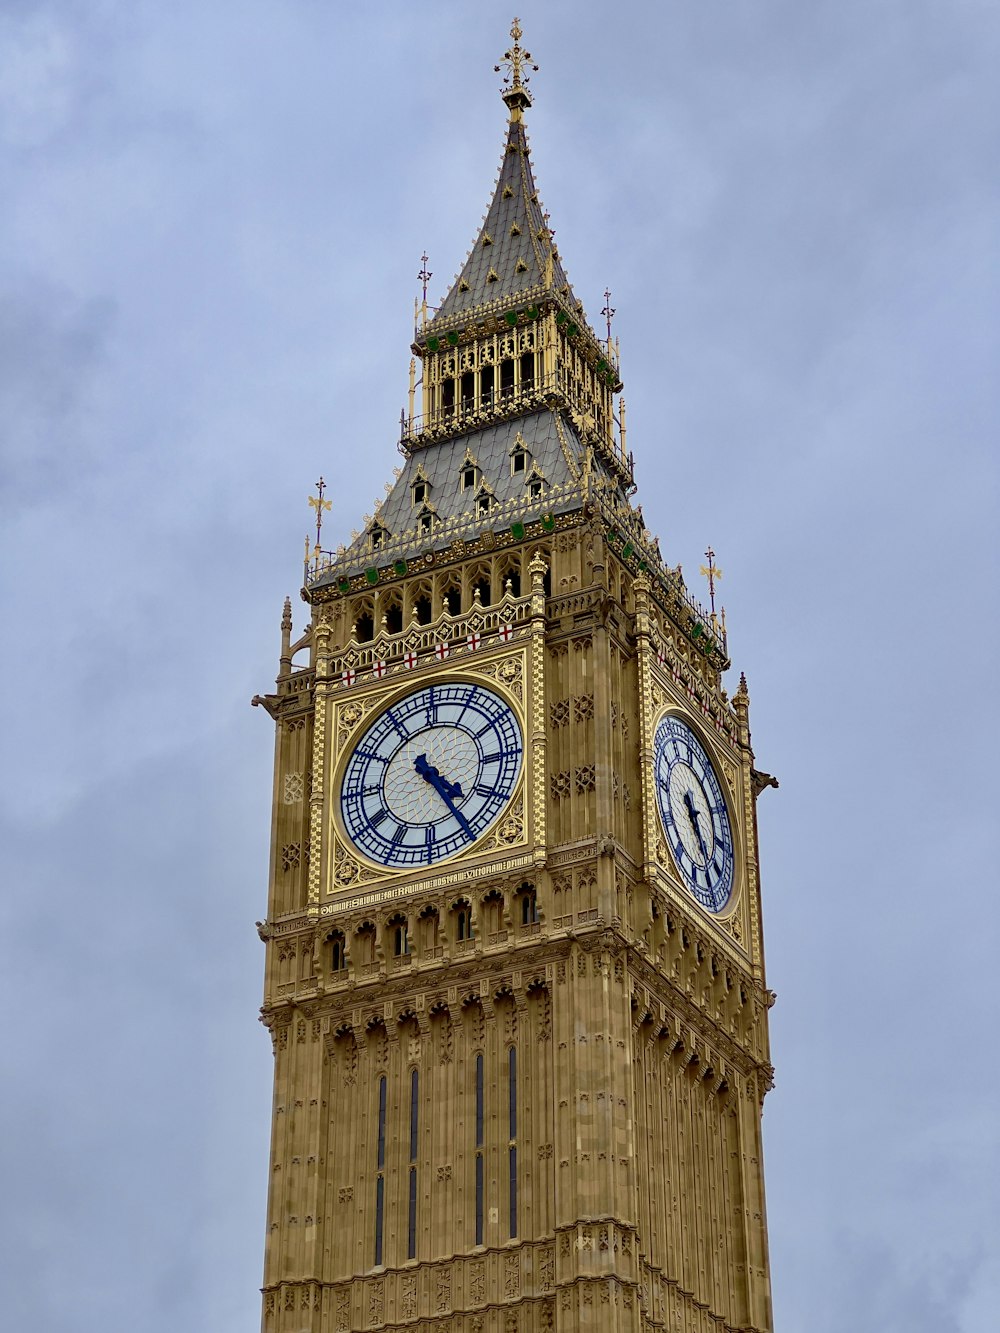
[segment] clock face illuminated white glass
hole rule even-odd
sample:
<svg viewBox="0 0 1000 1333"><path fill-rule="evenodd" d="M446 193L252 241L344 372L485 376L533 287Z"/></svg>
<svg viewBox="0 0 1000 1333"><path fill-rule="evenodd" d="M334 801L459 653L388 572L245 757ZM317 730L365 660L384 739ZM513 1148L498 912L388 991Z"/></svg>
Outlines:
<svg viewBox="0 0 1000 1333"><path fill-rule="evenodd" d="M668 714L657 726L655 736L655 775L658 804L663 827L677 868L688 889L703 906L713 913L722 912L733 890L735 863L732 829L722 789L708 755L693 729L679 717Z"/></svg>
<svg viewBox="0 0 1000 1333"><path fill-rule="evenodd" d="M397 700L375 719L354 746L342 779L340 805L344 828L356 847L371 860L388 867L401 868L430 864L467 849L483 835L507 805L520 775L523 753L522 732L515 713L500 696L487 688L465 682L431 684Z"/></svg>

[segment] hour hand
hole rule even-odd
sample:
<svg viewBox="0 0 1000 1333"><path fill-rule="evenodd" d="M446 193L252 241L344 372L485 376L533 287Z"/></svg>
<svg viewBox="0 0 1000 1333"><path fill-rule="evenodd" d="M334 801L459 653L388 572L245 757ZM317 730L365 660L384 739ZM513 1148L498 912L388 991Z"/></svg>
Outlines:
<svg viewBox="0 0 1000 1333"><path fill-rule="evenodd" d="M688 813L690 821L694 829L702 853L707 863L708 853L701 830L699 814L693 800L692 794L689 790L684 793L684 803Z"/></svg>
<svg viewBox="0 0 1000 1333"><path fill-rule="evenodd" d="M469 838L474 836L473 831L467 821L454 804L454 797L463 795L460 782L452 783L443 778L436 767L429 764L425 753L417 756L414 762L415 771L435 788Z"/></svg>
<svg viewBox="0 0 1000 1333"><path fill-rule="evenodd" d="M428 763L426 753L417 756L414 762L415 771L438 790L441 795L447 800L463 794L460 782L451 783L441 775L436 767Z"/></svg>

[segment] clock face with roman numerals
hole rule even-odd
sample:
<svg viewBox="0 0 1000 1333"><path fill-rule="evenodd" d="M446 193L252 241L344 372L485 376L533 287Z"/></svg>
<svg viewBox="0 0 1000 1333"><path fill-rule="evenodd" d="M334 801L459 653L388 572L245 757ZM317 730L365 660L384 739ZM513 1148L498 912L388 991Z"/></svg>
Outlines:
<svg viewBox="0 0 1000 1333"><path fill-rule="evenodd" d="M383 866L399 869L431 864L470 848L488 830L509 802L521 772L523 747L521 727L513 710L497 693L478 685L459 681L429 685L394 701L367 729L352 749L341 783L340 811L346 833L361 853Z"/></svg>
<svg viewBox="0 0 1000 1333"><path fill-rule="evenodd" d="M716 914L724 909L733 891L735 862L732 829L721 785L704 747L693 729L677 715L667 715L658 723L655 734L655 777L659 813L675 864L686 886L702 906Z"/></svg>

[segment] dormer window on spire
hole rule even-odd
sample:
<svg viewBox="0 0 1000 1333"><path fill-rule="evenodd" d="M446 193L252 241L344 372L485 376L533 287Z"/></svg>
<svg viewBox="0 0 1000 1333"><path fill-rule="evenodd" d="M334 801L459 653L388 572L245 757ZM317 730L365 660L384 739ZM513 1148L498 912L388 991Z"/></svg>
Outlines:
<svg viewBox="0 0 1000 1333"><path fill-rule="evenodd" d="M513 447L510 452L510 464L512 477L527 472L528 462L530 457L520 434L518 434Z"/></svg>
<svg viewBox="0 0 1000 1333"><path fill-rule="evenodd" d="M431 487L421 464L414 474L411 481L411 505L414 507L427 503Z"/></svg>
<svg viewBox="0 0 1000 1333"><path fill-rule="evenodd" d="M496 502L494 494L487 484L483 483L476 498L476 510L477 516L483 516L488 514L490 510Z"/></svg>
<svg viewBox="0 0 1000 1333"><path fill-rule="evenodd" d="M423 508L419 513L417 517L417 529L422 534L427 534L431 533L436 517L434 510L429 504L425 504Z"/></svg>
<svg viewBox="0 0 1000 1333"><path fill-rule="evenodd" d="M376 521L368 528L368 540L369 548L373 551L378 551L384 546L390 535L387 529L380 522Z"/></svg>
<svg viewBox="0 0 1000 1333"><path fill-rule="evenodd" d="M461 466L460 476L461 488L463 492L475 489L479 482L481 474L477 460L467 447Z"/></svg>

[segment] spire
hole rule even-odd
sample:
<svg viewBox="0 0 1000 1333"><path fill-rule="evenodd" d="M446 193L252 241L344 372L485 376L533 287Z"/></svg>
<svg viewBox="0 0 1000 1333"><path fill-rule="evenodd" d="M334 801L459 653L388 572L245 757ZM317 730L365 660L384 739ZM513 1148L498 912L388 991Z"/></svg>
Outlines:
<svg viewBox="0 0 1000 1333"><path fill-rule="evenodd" d="M554 243L554 234L539 199L533 176L523 112L531 103L525 68L537 69L519 43L522 31L516 18L511 30L513 41L496 70L506 67L502 96L510 111L507 136L494 194L480 231L462 269L428 327L448 321L452 317L488 305L496 307L515 303L528 293L537 300L545 290L559 295L565 303L579 310Z"/></svg>

